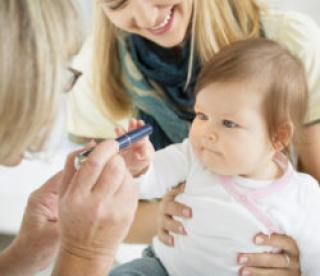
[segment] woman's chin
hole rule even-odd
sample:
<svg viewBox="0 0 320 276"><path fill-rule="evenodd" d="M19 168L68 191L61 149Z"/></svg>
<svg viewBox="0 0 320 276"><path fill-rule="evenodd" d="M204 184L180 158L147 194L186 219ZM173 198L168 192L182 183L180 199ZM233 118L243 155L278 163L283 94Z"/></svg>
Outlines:
<svg viewBox="0 0 320 276"><path fill-rule="evenodd" d="M181 37L177 36L172 36L172 38L171 35L168 37L169 36L161 38L163 37L156 38L152 37L148 37L146 38L150 40L154 43L162 47L167 48L171 48L176 47L180 45L184 42L184 38L182 35Z"/></svg>

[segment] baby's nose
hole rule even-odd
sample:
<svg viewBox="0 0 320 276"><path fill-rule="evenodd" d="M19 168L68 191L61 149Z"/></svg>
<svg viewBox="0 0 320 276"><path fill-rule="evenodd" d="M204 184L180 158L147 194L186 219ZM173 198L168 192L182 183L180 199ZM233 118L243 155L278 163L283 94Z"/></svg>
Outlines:
<svg viewBox="0 0 320 276"><path fill-rule="evenodd" d="M218 134L215 132L211 132L208 137L209 141L214 143L218 141Z"/></svg>

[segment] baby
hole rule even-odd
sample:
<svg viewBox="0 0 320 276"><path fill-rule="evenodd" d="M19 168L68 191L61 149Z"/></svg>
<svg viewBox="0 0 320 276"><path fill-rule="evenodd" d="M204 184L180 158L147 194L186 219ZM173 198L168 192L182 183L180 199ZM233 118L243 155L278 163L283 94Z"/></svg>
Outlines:
<svg viewBox="0 0 320 276"><path fill-rule="evenodd" d="M252 243L252 237L259 232L268 233L284 233L295 239L300 251L300 258L303 275L320 275L320 191L317 181L310 176L296 171L284 155L291 141L301 143L303 139L299 134L306 113L308 98L307 86L303 66L300 61L277 43L264 39L252 39L236 43L220 51L203 69L199 77L196 89L195 118L192 124L189 136L183 143L172 145L155 153L147 138L125 151L123 155L130 170L136 178L142 199L158 198L164 195L169 188L186 179L185 191L177 199L193 209L193 219L183 221L187 234L175 237L175 244L173 248L165 246L156 237L153 244L152 256L139 259L116 268L110 275L145 275L145 267L151 267L152 275L172 275L176 276L201 275L214 275L221 276L238 275L239 267L236 259L239 252L257 253L264 252L278 252L278 248L258 247ZM144 122L132 120L128 128L132 129L141 126ZM124 131L118 130L119 136Z"/></svg>

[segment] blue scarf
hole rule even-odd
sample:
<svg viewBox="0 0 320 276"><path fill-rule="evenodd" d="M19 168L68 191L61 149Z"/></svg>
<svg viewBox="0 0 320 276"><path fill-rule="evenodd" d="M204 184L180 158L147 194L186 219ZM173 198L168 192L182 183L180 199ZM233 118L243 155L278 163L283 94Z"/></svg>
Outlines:
<svg viewBox="0 0 320 276"><path fill-rule="evenodd" d="M154 133L150 138L157 150L173 143L178 143L188 136L189 128L190 124L194 117L193 108L195 99L194 90L196 80L201 68L197 58L195 58L195 62L193 67L191 80L187 89L184 89L187 80L190 42L188 40L182 48L163 48L137 35L131 35L127 37L126 41L120 44L120 50L121 64L123 69L123 79L126 89L139 112L137 116L154 127Z"/></svg>

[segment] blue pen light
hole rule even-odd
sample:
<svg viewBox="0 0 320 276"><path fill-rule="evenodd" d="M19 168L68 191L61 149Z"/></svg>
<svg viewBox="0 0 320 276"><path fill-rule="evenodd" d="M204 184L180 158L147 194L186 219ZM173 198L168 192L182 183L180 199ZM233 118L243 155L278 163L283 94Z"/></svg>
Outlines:
<svg viewBox="0 0 320 276"><path fill-rule="evenodd" d="M152 134L153 129L151 125L146 125L142 127L129 132L126 134L115 139L119 144L119 149L121 150L126 148L137 141L143 138Z"/></svg>
<svg viewBox="0 0 320 276"><path fill-rule="evenodd" d="M131 145L132 144L143 138L152 134L153 130L152 126L147 124L144 126L129 132L115 139L119 144L119 149L121 150L125 149ZM83 163L92 151L92 149L83 152L79 154L79 155L75 160L74 165L76 169L80 168L81 163Z"/></svg>

